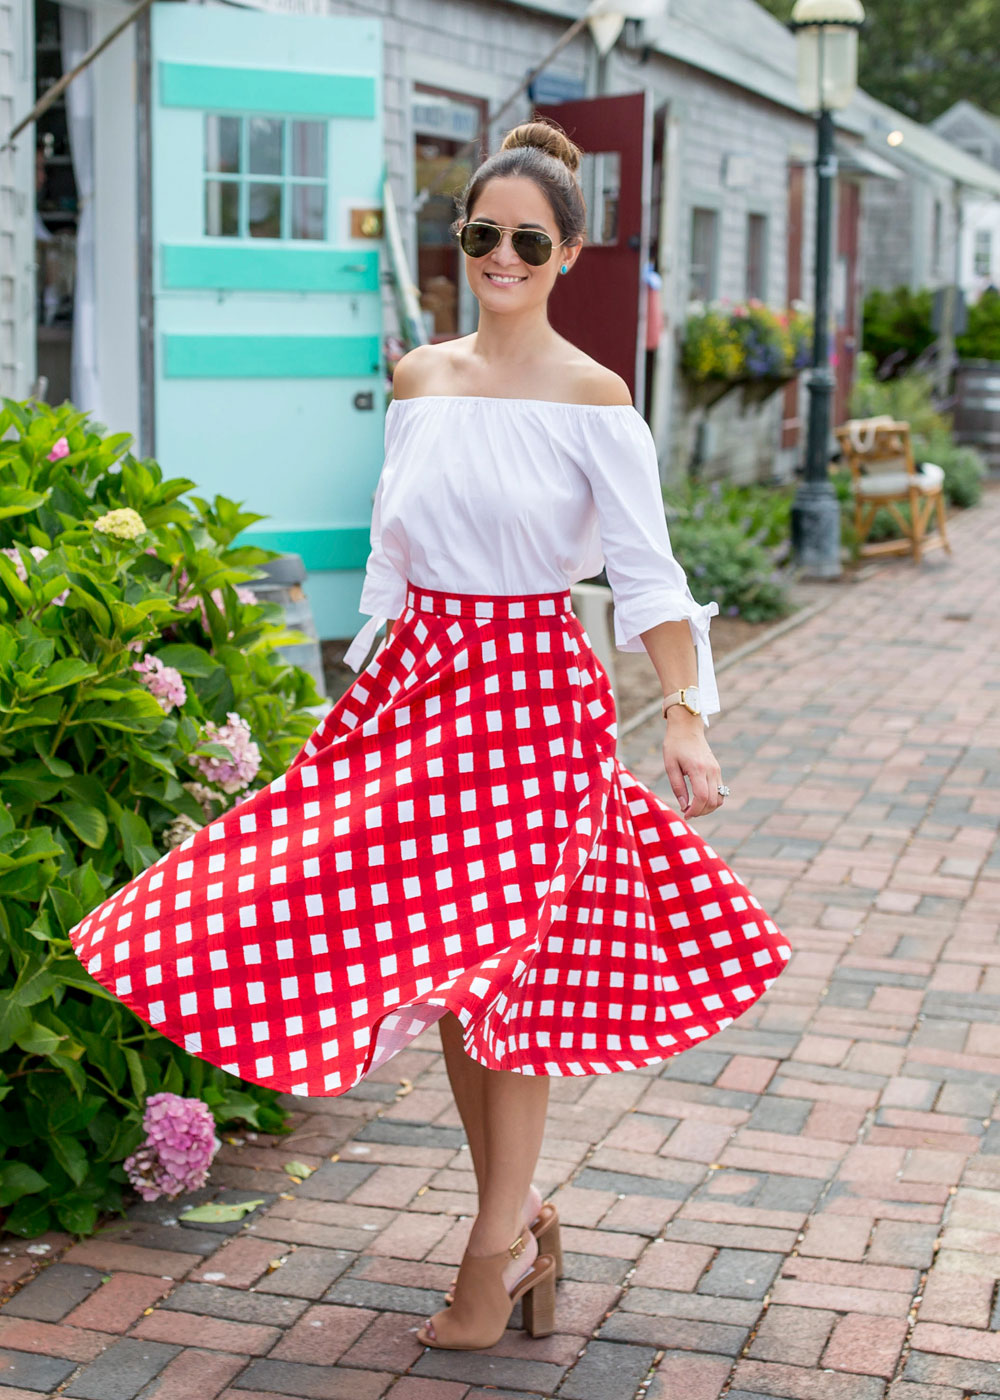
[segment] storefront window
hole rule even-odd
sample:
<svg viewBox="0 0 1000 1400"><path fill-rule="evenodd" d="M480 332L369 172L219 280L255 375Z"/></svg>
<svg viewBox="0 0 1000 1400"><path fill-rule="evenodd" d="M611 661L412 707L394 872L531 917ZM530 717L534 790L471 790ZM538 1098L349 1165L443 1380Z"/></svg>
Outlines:
<svg viewBox="0 0 1000 1400"><path fill-rule="evenodd" d="M449 228L457 213L457 197L482 157L475 148L456 163L456 153L480 131L486 115L486 102L419 87L414 91L412 112L414 136L417 254L417 277L421 302L431 339L442 340L469 333L476 327L475 304L462 275L461 254Z"/></svg>

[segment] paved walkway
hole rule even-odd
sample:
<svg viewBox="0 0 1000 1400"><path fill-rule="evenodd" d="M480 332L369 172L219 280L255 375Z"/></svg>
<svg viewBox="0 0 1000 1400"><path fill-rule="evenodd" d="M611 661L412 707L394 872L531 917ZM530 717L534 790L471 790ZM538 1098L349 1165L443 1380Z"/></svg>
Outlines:
<svg viewBox="0 0 1000 1400"><path fill-rule="evenodd" d="M248 1135L225 1144L206 1195L265 1200L241 1225L178 1226L175 1206L145 1205L83 1245L50 1236L41 1255L14 1241L0 1275L22 1283L0 1314L0 1400L55 1394L97 1400L266 1400L282 1397L355 1400L717 1400L951 1400L1000 1398L1000 1023L1000 852L1000 492L954 524L955 561L933 554L920 570L899 562L859 587L844 586L829 609L726 672L727 715L712 734L733 792L723 814L699 824L784 925L797 950L790 968L762 1003L709 1045L642 1073L553 1082L549 1128L536 1181L559 1201L567 1255L555 1336L537 1343L512 1330L490 1354L423 1352L412 1330L435 1307L460 1255L472 1207L471 1172L433 1032L345 1098L295 1102L295 1133L278 1143ZM663 788L656 725L630 734L624 755L639 775ZM281 1169L294 1158L317 1170L297 1185Z"/></svg>

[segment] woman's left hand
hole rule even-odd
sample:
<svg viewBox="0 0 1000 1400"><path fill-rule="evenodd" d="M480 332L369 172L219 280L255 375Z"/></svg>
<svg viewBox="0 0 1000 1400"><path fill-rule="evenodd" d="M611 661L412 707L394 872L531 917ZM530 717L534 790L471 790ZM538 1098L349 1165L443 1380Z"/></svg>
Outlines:
<svg viewBox="0 0 1000 1400"><path fill-rule="evenodd" d="M666 734L663 741L663 754L665 770L683 816L688 820L716 810L724 800L718 789L722 784L720 767L709 746L700 717L677 713L674 706L669 713ZM690 784L690 795L685 777Z"/></svg>

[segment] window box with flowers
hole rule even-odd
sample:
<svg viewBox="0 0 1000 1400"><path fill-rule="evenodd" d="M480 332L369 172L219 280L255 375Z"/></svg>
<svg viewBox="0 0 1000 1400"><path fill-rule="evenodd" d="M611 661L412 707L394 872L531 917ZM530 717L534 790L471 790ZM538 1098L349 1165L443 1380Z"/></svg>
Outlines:
<svg viewBox="0 0 1000 1400"><path fill-rule="evenodd" d="M745 405L762 402L794 378L811 362L812 318L804 304L796 301L787 311L779 312L756 300L737 304L692 302L689 307L683 335L681 363L693 400L707 408L738 386L742 386Z"/></svg>

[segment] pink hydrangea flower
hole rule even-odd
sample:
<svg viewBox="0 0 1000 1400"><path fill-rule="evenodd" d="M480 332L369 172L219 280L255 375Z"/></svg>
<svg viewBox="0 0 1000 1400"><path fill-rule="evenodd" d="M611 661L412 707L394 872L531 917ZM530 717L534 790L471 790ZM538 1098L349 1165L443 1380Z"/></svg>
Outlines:
<svg viewBox="0 0 1000 1400"><path fill-rule="evenodd" d="M258 746L252 741L250 728L240 714L229 712L226 725L216 726L212 721L206 724L203 733L204 740L224 746L230 752L230 760L225 760L214 756L198 755L193 758L193 763L207 780L231 795L247 787L255 778L260 767L261 757Z"/></svg>
<svg viewBox="0 0 1000 1400"><path fill-rule="evenodd" d="M139 673L143 684L159 702L164 712L168 713L175 705L179 708L183 706L187 698L185 685L179 672L174 668L163 664L157 656L146 653L141 661L134 663L132 669Z"/></svg>
<svg viewBox="0 0 1000 1400"><path fill-rule="evenodd" d="M27 582L27 570L20 552L16 547L3 548L0 552L10 559L21 582ZM29 547L28 551L35 561L39 562L48 556L49 551L38 545ZM65 590L53 598L52 602L57 606L63 606L69 596L69 590Z"/></svg>
<svg viewBox="0 0 1000 1400"><path fill-rule="evenodd" d="M67 438L64 435L57 440L50 451L47 455L48 460L54 462L59 460L70 454L70 449Z"/></svg>
<svg viewBox="0 0 1000 1400"><path fill-rule="evenodd" d="M168 1091L150 1096L147 1100L143 1120L147 1138L123 1164L130 1181L145 1201L153 1201L164 1195L170 1198L200 1188L206 1181L213 1156L221 1144L216 1134L213 1116L205 1103L196 1098L184 1098Z"/></svg>

